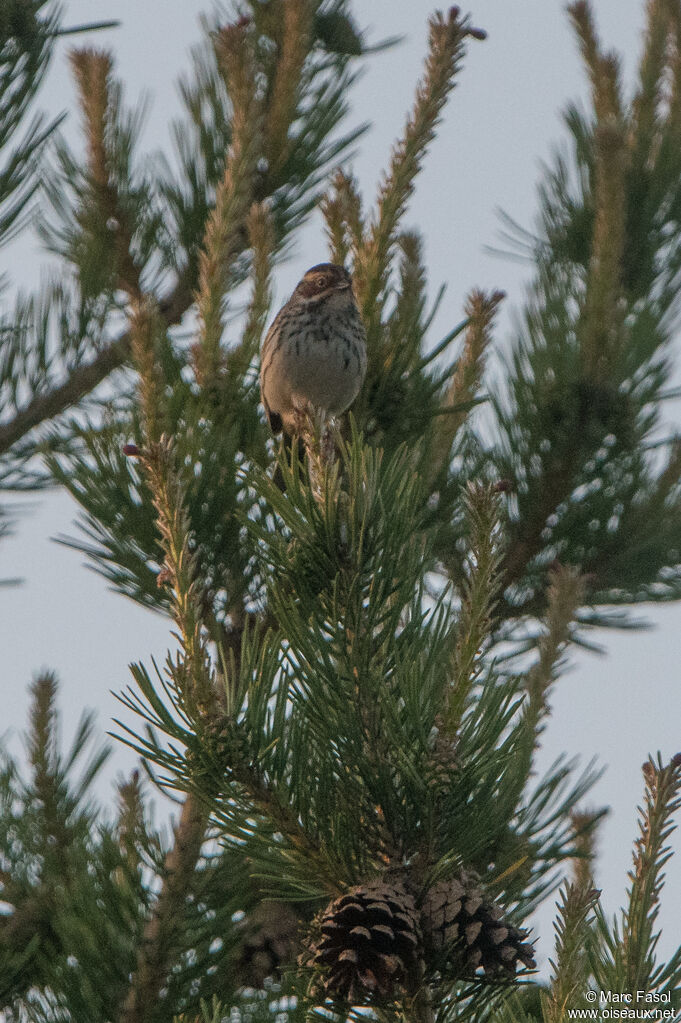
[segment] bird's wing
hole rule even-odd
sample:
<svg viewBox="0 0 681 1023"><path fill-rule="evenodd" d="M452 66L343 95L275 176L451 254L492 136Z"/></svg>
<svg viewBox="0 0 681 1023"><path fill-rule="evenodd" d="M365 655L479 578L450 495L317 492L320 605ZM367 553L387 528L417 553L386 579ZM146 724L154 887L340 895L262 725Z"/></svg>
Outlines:
<svg viewBox="0 0 681 1023"><path fill-rule="evenodd" d="M260 379L261 399L272 431L276 434L281 432L283 428L283 423L281 415L270 408L265 396L265 378L274 356L287 333L287 324L290 317L288 309L285 305L278 313L269 328L266 335L261 348L261 360Z"/></svg>

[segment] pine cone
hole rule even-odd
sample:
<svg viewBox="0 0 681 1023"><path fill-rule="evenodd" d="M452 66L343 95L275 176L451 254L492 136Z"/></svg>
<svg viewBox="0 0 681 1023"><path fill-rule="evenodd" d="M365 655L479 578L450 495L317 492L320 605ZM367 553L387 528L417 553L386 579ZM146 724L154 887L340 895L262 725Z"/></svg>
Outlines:
<svg viewBox="0 0 681 1023"><path fill-rule="evenodd" d="M524 940L528 934L503 919L503 909L485 897L484 892L473 875L462 872L458 877L437 883L428 892L422 907L422 922L425 945L428 951L442 958L442 969L458 978L468 977L482 971L485 976L514 976L519 962L529 969L536 967L533 946Z"/></svg>
<svg viewBox="0 0 681 1023"><path fill-rule="evenodd" d="M239 976L243 977L247 985L261 989L266 978L278 975L281 968L290 964L299 948L298 933L298 920L291 907L284 903L263 900L246 917L243 924L245 932L239 966Z"/></svg>
<svg viewBox="0 0 681 1023"><path fill-rule="evenodd" d="M446 793L451 787L453 774L459 770L460 765L456 750L456 741L446 734L441 714L436 716L430 756L426 774L429 787L437 793Z"/></svg>
<svg viewBox="0 0 681 1023"><path fill-rule="evenodd" d="M319 970L319 978L312 990L312 995L363 1003L374 994L389 999L411 990L418 981L423 969L421 937L417 910L413 899L402 880L377 880L355 887L329 905L317 919L317 936L309 942L306 961Z"/></svg>

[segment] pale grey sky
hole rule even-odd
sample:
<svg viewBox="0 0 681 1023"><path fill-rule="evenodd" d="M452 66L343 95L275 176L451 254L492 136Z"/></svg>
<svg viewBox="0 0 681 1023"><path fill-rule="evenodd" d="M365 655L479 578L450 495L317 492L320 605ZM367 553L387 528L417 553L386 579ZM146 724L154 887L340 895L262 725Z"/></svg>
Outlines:
<svg viewBox="0 0 681 1023"><path fill-rule="evenodd" d="M563 136L559 113L567 99L585 94L585 80L562 4L556 0L477 0L472 8L475 23L490 33L486 43L472 45L437 141L432 147L406 222L424 232L432 296L444 280L449 289L431 333L433 343L461 318L465 295L472 286L501 287L509 294L496 337L500 348L509 340L509 312L520 303L528 269L490 255L483 247L498 242L497 206L526 226L532 225L539 163ZM22 588L0 590L0 635L4 663L2 724L16 732L23 730L27 706L26 685L40 667L54 668L61 679L61 700L66 736L70 737L83 707L97 707L102 732L121 710L111 694L129 684L128 662L165 657L169 624L110 591L77 554L53 543L50 537L73 531L74 505L62 494L36 497L32 513L21 517L13 540L0 543L0 578L19 575L25 579ZM608 770L591 795L592 805L611 805L611 816L603 828L597 878L607 910L614 911L623 899L642 788L640 766L650 751L661 750L666 760L681 748L679 666L681 659L681 607L651 610L652 631L630 634L601 633L607 657L578 655L557 687L541 760L545 767L562 751L579 756L584 765L596 754ZM199 38L198 14L207 8L194 0L65 0L66 24L117 17L122 27L91 40L114 49L129 101L147 90L153 99L144 139L147 148L167 147L169 120L179 108L175 86L178 72L188 67L188 46ZM357 20L370 29L373 41L399 32L407 37L400 46L370 59L354 93L350 123L368 119L374 124L353 164L368 204L410 104L425 50L426 19L432 5L417 0L353 0ZM636 65L645 0L593 0L602 37L623 53L629 81ZM325 256L321 221L313 219L300 237L290 260L277 274L277 300L284 300L304 269ZM660 951L668 955L681 937L681 841L676 833L661 917L664 930ZM16 285L35 287L44 261L34 243L26 239L0 253L0 269L8 269ZM62 45L41 98L49 111L71 110L67 132L78 139L72 89ZM539 946L543 957L551 953L553 908L548 906L538 914ZM132 754L117 747L108 778L132 765Z"/></svg>

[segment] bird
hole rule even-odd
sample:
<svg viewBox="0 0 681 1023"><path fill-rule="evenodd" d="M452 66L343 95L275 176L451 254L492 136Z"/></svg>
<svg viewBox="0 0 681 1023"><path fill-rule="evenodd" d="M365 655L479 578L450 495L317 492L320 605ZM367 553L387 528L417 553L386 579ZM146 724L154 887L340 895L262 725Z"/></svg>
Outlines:
<svg viewBox="0 0 681 1023"><path fill-rule="evenodd" d="M311 408L332 417L342 414L355 400L364 380L367 365L366 334L353 292L351 275L342 265L321 263L308 269L274 319L262 343L260 377L262 402L272 431L290 437L300 434L305 413Z"/></svg>

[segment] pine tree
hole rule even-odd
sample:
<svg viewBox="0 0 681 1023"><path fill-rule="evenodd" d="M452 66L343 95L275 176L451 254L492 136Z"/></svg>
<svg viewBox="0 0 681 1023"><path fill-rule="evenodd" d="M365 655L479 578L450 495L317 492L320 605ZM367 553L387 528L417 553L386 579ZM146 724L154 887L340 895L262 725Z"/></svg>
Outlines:
<svg viewBox="0 0 681 1023"><path fill-rule="evenodd" d="M0 477L5 488L59 484L81 505L80 534L70 541L120 593L169 616L175 640L164 664L138 662L120 699L139 727L120 717L113 731L140 754L142 769L120 785L113 811L94 804L90 786L105 760L86 714L69 752L59 751L56 679L45 673L32 683L27 778L5 752L0 777L0 1001L8 1019L40 1021L403 1020L563 1021L568 1009L588 1008L587 989L656 993L680 1004L681 949L665 964L656 956L658 907L681 784L680 758L649 760L626 907L614 922L603 913L593 878L594 839L601 814L582 805L598 773L561 756L544 777L536 774L536 753L571 643L589 644L593 628L624 624L629 606L680 597L680 442L654 445L668 387L681 246L681 6L677 0L647 0L647 30L634 98L625 101L617 57L602 50L586 0L569 7L593 92L589 112L567 108L570 157L558 156L542 184L536 234L511 230L537 268L502 386L485 376L501 293L471 292L462 323L433 345L420 237L404 226L410 195L468 50L485 37L457 8L432 15L424 74L373 205L368 208L348 167L348 152L364 130L341 128L355 67L372 53L345 0L249 0L210 22L182 94L186 116L176 127L177 169L139 157L140 113L126 109L112 53L89 47L69 54L84 126L85 163L58 138L41 189L41 234L65 267L63 279L6 316L0 364ZM272 272L316 204L324 211L330 260L351 266L368 342L367 380L349 415L322 440L311 425L302 453L272 441L258 403L258 351L270 315ZM13 141L58 30L39 4L16 3L2 25L3 66L32 68L20 97L0 78L0 140L16 176L0 177L0 227L10 227L36 194L30 170L49 133L44 125ZM562 883L550 980L538 986L528 915ZM154 827L149 809L154 785L182 802L172 835Z"/></svg>

